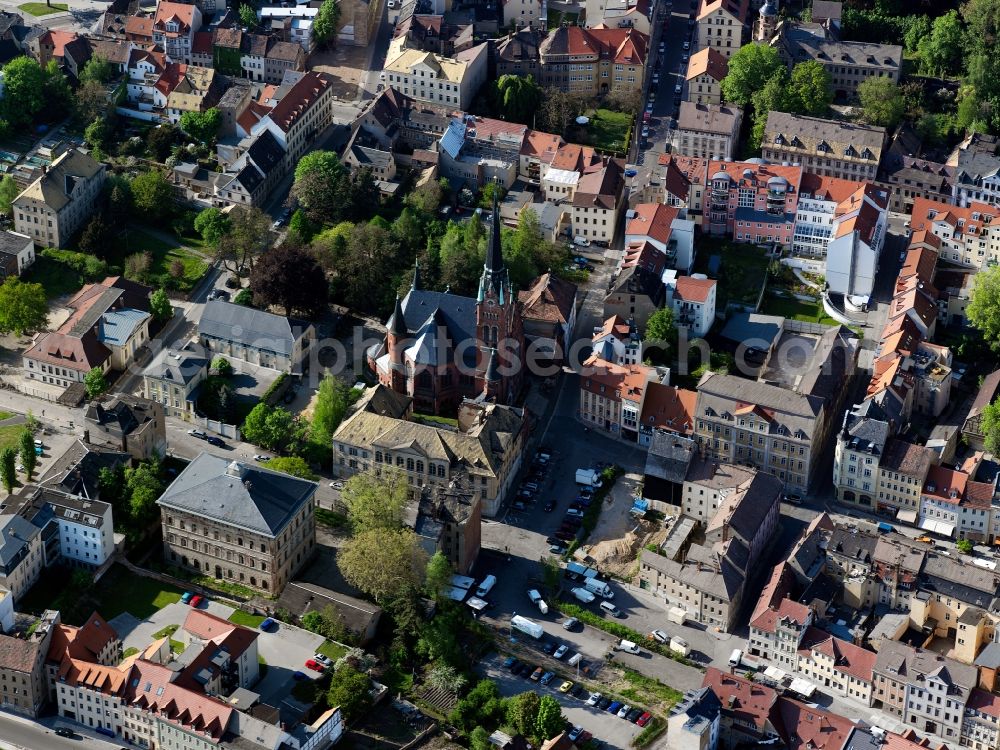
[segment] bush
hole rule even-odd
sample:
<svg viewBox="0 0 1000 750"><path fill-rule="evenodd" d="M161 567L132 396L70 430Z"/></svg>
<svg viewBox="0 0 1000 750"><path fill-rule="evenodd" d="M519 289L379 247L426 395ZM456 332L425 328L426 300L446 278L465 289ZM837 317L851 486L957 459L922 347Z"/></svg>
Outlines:
<svg viewBox="0 0 1000 750"><path fill-rule="evenodd" d="M84 281L93 281L105 278L108 274L108 263L94 256L84 253L52 248L42 249L42 256L64 264L82 276Z"/></svg>
<svg viewBox="0 0 1000 750"><path fill-rule="evenodd" d="M289 378L288 373L282 372L268 388L261 397L261 402L270 404L275 395L282 386L284 382Z"/></svg>
<svg viewBox="0 0 1000 750"><path fill-rule="evenodd" d="M632 745L637 748L642 748L651 744L666 729L666 724L659 716L654 716L640 733L633 738Z"/></svg>

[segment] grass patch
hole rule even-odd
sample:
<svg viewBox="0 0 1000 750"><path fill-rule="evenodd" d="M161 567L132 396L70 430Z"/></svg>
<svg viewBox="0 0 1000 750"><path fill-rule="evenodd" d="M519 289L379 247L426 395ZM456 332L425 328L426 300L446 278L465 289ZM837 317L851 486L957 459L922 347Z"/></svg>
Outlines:
<svg viewBox="0 0 1000 750"><path fill-rule="evenodd" d="M165 627L158 631L153 634L152 638L156 640L173 635L179 628L179 625L173 624Z"/></svg>
<svg viewBox="0 0 1000 750"><path fill-rule="evenodd" d="M108 263L123 269L126 257L136 253L148 251L152 254L152 262L149 272L148 282L153 286L171 286L182 292L189 292L206 272L209 266L203 258L188 246L183 246L177 241L169 242L139 227L131 227L116 237L107 258ZM182 275L176 279L171 278L169 272L171 265L178 260L184 269Z"/></svg>
<svg viewBox="0 0 1000 750"><path fill-rule="evenodd" d="M820 301L809 302L792 297L779 297L766 293L762 307L762 313L772 315L778 315L795 320L804 322L819 323L826 325L836 326L840 325L837 321L827 315Z"/></svg>
<svg viewBox="0 0 1000 750"><path fill-rule="evenodd" d="M121 565L114 565L90 592L95 600L93 608L109 620L126 611L142 621L166 605L179 601L183 592L179 589L151 578L146 578L132 573Z"/></svg>
<svg viewBox="0 0 1000 750"><path fill-rule="evenodd" d="M335 662L346 654L348 650L345 646L341 645L327 639L318 649L318 653L327 657Z"/></svg>
<svg viewBox="0 0 1000 750"><path fill-rule="evenodd" d="M330 510L322 508L315 508L315 517L317 522L326 526L339 529L348 529L350 526L349 520L346 515Z"/></svg>
<svg viewBox="0 0 1000 750"><path fill-rule="evenodd" d="M31 15L39 17L60 12L65 12L69 10L68 5L60 3L52 3L50 6L43 2L29 2L17 6L22 10Z"/></svg>
<svg viewBox="0 0 1000 750"><path fill-rule="evenodd" d="M572 124L566 140L592 146L600 151L624 155L627 151L634 117L633 113L625 113L604 109L599 109L585 113L591 119L588 124L583 126Z"/></svg>
<svg viewBox="0 0 1000 750"><path fill-rule="evenodd" d="M412 673L401 670L395 667L390 667L383 675L381 682L389 688L390 695L409 695L413 688L414 679Z"/></svg>
<svg viewBox="0 0 1000 750"><path fill-rule="evenodd" d="M258 628L265 618L264 616L251 614L238 609L229 616L228 621L251 628Z"/></svg>
<svg viewBox="0 0 1000 750"><path fill-rule="evenodd" d="M262 594L248 587L232 582L207 576L199 575L185 569L174 566L162 566L162 571L180 579L202 587L247 600L251 599Z"/></svg>
<svg viewBox="0 0 1000 750"><path fill-rule="evenodd" d="M139 653L139 649L134 647L130 647L125 649L123 653L123 659L130 657Z"/></svg>
<svg viewBox="0 0 1000 750"><path fill-rule="evenodd" d="M15 416L14 413L5 411L0 411L0 421L3 421Z"/></svg>
<svg viewBox="0 0 1000 750"><path fill-rule="evenodd" d="M176 654L180 654L184 652L186 648L185 644L179 641L170 638L169 643L171 651Z"/></svg>
<svg viewBox="0 0 1000 750"><path fill-rule="evenodd" d="M35 262L28 268L23 276L23 280L30 283L38 283L42 285L48 299L71 295L78 291L83 285L84 281L79 274L65 263L53 258L44 256L40 252L36 257Z"/></svg>
<svg viewBox="0 0 1000 750"><path fill-rule="evenodd" d="M15 425L8 425L0 428L0 452L9 447L13 447L16 451L19 445L20 435L25 429L24 424L17 424Z"/></svg>
<svg viewBox="0 0 1000 750"><path fill-rule="evenodd" d="M626 697L633 698L629 693L633 693L638 696L637 701L646 704L654 702L660 702L662 710L667 711L684 696L681 692L663 683L657 679L646 676L632 669L626 668L624 672L625 680L633 686L622 692Z"/></svg>
<svg viewBox="0 0 1000 750"><path fill-rule="evenodd" d="M658 716L654 716L642 731L633 738L632 743L633 747L640 748L646 747L659 737L666 728L666 722Z"/></svg>
<svg viewBox="0 0 1000 750"><path fill-rule="evenodd" d="M445 426L454 428L458 428L458 420L453 418L436 415L413 413L411 419L415 422L432 426Z"/></svg>
<svg viewBox="0 0 1000 750"><path fill-rule="evenodd" d="M729 303L755 305L766 276L769 262L763 250L749 243L737 243L703 234L695 262L695 272L704 273L718 280L717 307L722 312ZM710 268L712 256L719 256L719 265L717 270Z"/></svg>

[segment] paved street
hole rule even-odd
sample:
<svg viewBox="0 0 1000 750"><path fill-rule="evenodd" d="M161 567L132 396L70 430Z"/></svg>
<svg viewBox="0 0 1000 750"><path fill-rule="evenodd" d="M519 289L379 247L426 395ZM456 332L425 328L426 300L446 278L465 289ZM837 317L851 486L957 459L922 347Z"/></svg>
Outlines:
<svg viewBox="0 0 1000 750"><path fill-rule="evenodd" d="M85 748L96 750L116 750L120 747L119 743L107 740L79 725L73 723L73 731L77 734L72 738L63 738L54 734L53 729L59 726L66 726L67 722L56 717L45 718L36 722L0 711L0 750L71 750Z"/></svg>

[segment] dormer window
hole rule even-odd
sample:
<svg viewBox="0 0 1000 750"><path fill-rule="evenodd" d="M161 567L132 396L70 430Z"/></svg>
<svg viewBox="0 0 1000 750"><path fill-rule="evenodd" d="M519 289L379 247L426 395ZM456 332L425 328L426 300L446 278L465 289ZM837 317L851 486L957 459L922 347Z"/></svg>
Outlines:
<svg viewBox="0 0 1000 750"><path fill-rule="evenodd" d="M178 25L176 21L168 21L166 24L166 31L176 33L179 29Z"/></svg>
<svg viewBox="0 0 1000 750"><path fill-rule="evenodd" d="M785 141L783 135L779 133L774 139L774 143L778 145L784 145Z"/></svg>
<svg viewBox="0 0 1000 750"><path fill-rule="evenodd" d="M849 145L845 150L844 155L852 158L857 157L857 153L853 146Z"/></svg>
<svg viewBox="0 0 1000 750"><path fill-rule="evenodd" d="M797 136L794 136L791 142L791 146L797 148L801 148L802 144L800 140L799 140Z"/></svg>
<svg viewBox="0 0 1000 750"><path fill-rule="evenodd" d="M831 150L830 146L824 141L817 146L817 151L821 153L829 153Z"/></svg>
<svg viewBox="0 0 1000 750"><path fill-rule="evenodd" d="M869 160L874 158L873 154L868 148L864 148L860 156L865 159L869 159Z"/></svg>

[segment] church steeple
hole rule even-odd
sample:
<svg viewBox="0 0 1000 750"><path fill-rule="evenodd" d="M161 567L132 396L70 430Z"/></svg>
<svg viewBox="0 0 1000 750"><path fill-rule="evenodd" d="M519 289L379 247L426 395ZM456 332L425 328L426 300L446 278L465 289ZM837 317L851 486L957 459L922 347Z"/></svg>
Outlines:
<svg viewBox="0 0 1000 750"><path fill-rule="evenodd" d="M390 319L387 324L387 330L392 334L399 337L406 337L408 334L402 309L401 300L397 293L394 311Z"/></svg>
<svg viewBox="0 0 1000 750"><path fill-rule="evenodd" d="M420 289L420 279L419 258L415 262L413 277L411 285L411 290L416 291Z"/></svg>
<svg viewBox="0 0 1000 750"><path fill-rule="evenodd" d="M509 276L503 260L500 216L496 191L494 190L490 232L483 271L480 282L478 299L481 303L490 291L497 297L501 305L505 304L505 297L510 295Z"/></svg>

